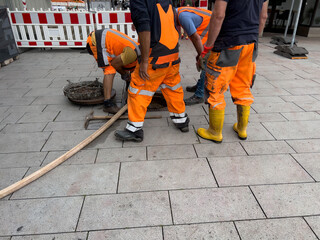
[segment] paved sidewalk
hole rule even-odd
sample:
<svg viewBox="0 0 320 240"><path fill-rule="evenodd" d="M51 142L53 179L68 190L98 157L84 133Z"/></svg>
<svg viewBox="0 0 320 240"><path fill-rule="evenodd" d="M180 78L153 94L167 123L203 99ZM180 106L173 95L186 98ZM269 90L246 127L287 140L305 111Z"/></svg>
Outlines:
<svg viewBox="0 0 320 240"><path fill-rule="evenodd" d="M236 118L236 112L228 93L226 93L227 105L222 144L215 144L197 137L193 130L208 126L208 113L206 104L187 107L187 112L191 119L190 133L182 133L173 126L166 112L160 112L162 119L145 120L145 140L141 143L116 141L114 131L125 126L126 121L118 121L99 138L73 157L43 177L0 201L0 240L42 239L101 240L210 240L241 240L270 239L289 240L320 239L320 153L320 50L319 39L300 38L299 45L307 48L310 52L308 60L289 60L273 54L273 45L269 44L270 37L261 39L257 64L257 77L253 90L256 102L252 105L247 141L240 141L231 128ZM82 107L70 103L63 94L62 89L68 79L73 82L103 78L102 71L96 67L92 57L77 50L32 50L21 55L19 60L0 69L0 190L37 170L57 158L94 132L103 122L91 123L88 130L83 129L84 117L93 109L96 115L103 115L102 106ZM195 68L195 52L190 41L181 40L181 72L183 88L195 83L199 75ZM114 86L117 91L117 100L119 104L124 83L117 75Z"/></svg>

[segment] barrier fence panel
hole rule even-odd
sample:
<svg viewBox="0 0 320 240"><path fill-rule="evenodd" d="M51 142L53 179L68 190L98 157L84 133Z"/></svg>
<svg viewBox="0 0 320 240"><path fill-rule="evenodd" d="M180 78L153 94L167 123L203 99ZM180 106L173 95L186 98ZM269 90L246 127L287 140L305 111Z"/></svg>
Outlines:
<svg viewBox="0 0 320 240"><path fill-rule="evenodd" d="M86 40L89 33L94 30L94 23L92 14L88 12L73 11L63 12L41 11L15 11L10 13L13 30L18 47L73 47L77 48L78 47L83 48L86 44Z"/></svg>
<svg viewBox="0 0 320 240"><path fill-rule="evenodd" d="M14 11L10 12L12 28L18 47L63 47L67 48L74 47L82 48L86 46L86 41L87 37L91 31L106 28L115 29L126 34L134 40L138 40L138 35L133 26L130 11L104 11L98 11L96 9L94 13L85 11ZM208 0L199 0L199 8L207 8L208 4Z"/></svg>
<svg viewBox="0 0 320 240"><path fill-rule="evenodd" d="M138 39L138 35L136 31L132 28L133 25L130 11L99 11L95 13L95 18L96 28L99 29L108 28L115 29L123 33L124 33L133 39L136 40Z"/></svg>

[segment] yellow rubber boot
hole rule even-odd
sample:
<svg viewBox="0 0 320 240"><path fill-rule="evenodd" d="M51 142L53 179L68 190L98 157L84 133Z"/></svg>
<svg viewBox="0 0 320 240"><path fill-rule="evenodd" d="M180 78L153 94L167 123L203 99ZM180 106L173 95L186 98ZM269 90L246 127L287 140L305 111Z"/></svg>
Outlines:
<svg viewBox="0 0 320 240"><path fill-rule="evenodd" d="M237 118L238 122L233 125L233 130L237 133L239 138L242 140L246 140L247 139L247 135L246 128L247 130L248 121L250 113L250 106L237 105Z"/></svg>
<svg viewBox="0 0 320 240"><path fill-rule="evenodd" d="M207 139L217 143L221 143L223 139L222 132L223 127L225 110L214 110L209 108L209 127L208 129L200 128L197 130L197 134L201 137L205 139Z"/></svg>

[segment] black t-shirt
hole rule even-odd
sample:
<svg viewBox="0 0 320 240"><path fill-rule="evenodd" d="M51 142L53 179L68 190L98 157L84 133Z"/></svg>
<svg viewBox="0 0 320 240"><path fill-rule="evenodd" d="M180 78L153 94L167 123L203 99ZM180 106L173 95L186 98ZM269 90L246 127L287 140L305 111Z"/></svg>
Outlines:
<svg viewBox="0 0 320 240"><path fill-rule="evenodd" d="M226 10L225 18L223 23L219 34L215 42L214 47L214 51L219 51L234 46L246 44L258 41L260 16L261 9L263 4L266 0L223 0L228 2Z"/></svg>

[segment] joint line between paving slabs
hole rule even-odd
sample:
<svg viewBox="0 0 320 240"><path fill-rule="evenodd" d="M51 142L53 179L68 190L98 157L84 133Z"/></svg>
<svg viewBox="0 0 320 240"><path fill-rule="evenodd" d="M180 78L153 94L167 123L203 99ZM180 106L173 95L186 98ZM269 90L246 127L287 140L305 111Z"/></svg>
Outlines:
<svg viewBox="0 0 320 240"><path fill-rule="evenodd" d="M80 218L83 208L86 196L83 196L83 200L80 210L77 222L75 229L75 233L77 230L78 226L80 219Z"/></svg>
<svg viewBox="0 0 320 240"><path fill-rule="evenodd" d="M313 177L303 166L304 165L301 165L299 161L291 154L289 154L297 163L308 175L312 178L314 182L316 182L318 181L314 178Z"/></svg>
<svg viewBox="0 0 320 240"><path fill-rule="evenodd" d="M238 230L234 221L233 220L233 224L235 228L240 240L242 240L242 239Z"/></svg>
<svg viewBox="0 0 320 240"><path fill-rule="evenodd" d="M254 197L260 208L265 216L266 219L268 219L268 218L260 203L256 197L250 186L248 186L249 189Z"/></svg>
<svg viewBox="0 0 320 240"><path fill-rule="evenodd" d="M199 157L194 144L192 144L194 150L196 154L196 157L199 158Z"/></svg>
<svg viewBox="0 0 320 240"><path fill-rule="evenodd" d="M213 176L218 188L220 187L214 173L212 168L209 162L208 157L206 157L206 160L209 167Z"/></svg>
<svg viewBox="0 0 320 240"><path fill-rule="evenodd" d="M163 226L161 226L162 234L162 240L166 240L164 238L164 230Z"/></svg>
<svg viewBox="0 0 320 240"><path fill-rule="evenodd" d="M42 150L52 135L53 133L53 131L51 131L51 132L43 145L40 150L41 153L42 151Z"/></svg>
<svg viewBox="0 0 320 240"><path fill-rule="evenodd" d="M304 113L307 112L307 111L298 105L294 102L291 102L299 108L302 109Z"/></svg>
<svg viewBox="0 0 320 240"><path fill-rule="evenodd" d="M303 219L311 230L317 239L319 240L319 237L318 236L314 231L305 218L306 217L302 217Z"/></svg>
<svg viewBox="0 0 320 240"><path fill-rule="evenodd" d="M170 196L170 192L168 190L168 195L170 210L171 214L172 224L175 225L174 223L173 214L171 200Z"/></svg>
<svg viewBox="0 0 320 240"><path fill-rule="evenodd" d="M240 145L246 153L247 155L248 156L252 156L250 155L249 154L245 148L242 144L243 143L239 142Z"/></svg>
<svg viewBox="0 0 320 240"><path fill-rule="evenodd" d="M116 192L117 195L118 193L119 186L120 178L121 164L122 164L121 161L119 165L118 178Z"/></svg>
<svg viewBox="0 0 320 240"><path fill-rule="evenodd" d="M264 126L263 122L259 123L264 127L269 134L274 138L274 140L278 141L277 137L276 139L275 136Z"/></svg>
<svg viewBox="0 0 320 240"><path fill-rule="evenodd" d="M96 153L94 161L94 163L92 164L96 164L98 156L100 149L96 149Z"/></svg>

